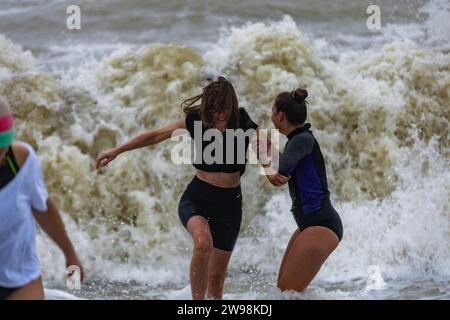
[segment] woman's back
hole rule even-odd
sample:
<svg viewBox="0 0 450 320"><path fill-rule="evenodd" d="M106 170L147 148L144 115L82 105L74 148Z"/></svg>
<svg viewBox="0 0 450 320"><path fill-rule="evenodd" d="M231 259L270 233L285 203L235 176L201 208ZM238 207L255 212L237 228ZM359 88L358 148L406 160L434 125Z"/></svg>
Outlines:
<svg viewBox="0 0 450 320"><path fill-rule="evenodd" d="M294 130L288 136L288 142L283 153L280 158L279 172L286 176L291 176L289 183L289 188L291 196L293 200L293 210L300 214L307 214L315 211L330 204L330 200L327 179L325 163L319 144L310 130L311 125L307 122L305 125Z"/></svg>

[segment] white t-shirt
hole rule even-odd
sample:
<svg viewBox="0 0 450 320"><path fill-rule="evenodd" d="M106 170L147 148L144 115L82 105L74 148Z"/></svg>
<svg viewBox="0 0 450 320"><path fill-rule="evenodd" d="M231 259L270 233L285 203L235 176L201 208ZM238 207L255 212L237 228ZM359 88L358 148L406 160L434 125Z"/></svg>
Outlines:
<svg viewBox="0 0 450 320"><path fill-rule="evenodd" d="M36 223L32 212L32 208L40 212L46 212L48 195L45 185L40 164L38 159L32 147L24 143L19 143L29 150L29 155L16 176L5 186L0 191L0 286L7 288L15 288L20 287L34 280L40 276L40 270L38 258L36 252L35 238L36 234Z"/></svg>

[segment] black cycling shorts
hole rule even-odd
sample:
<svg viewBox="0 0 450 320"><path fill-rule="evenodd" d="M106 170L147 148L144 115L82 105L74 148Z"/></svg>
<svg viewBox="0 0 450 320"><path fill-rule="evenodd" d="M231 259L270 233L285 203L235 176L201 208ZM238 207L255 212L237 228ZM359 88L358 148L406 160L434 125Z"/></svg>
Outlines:
<svg viewBox="0 0 450 320"><path fill-rule="evenodd" d="M242 217L242 195L240 186L232 188L223 188L214 186L201 180L196 175L187 187L180 200L178 209L181 222L186 228L189 219L194 216L199 215L207 219L212 237L214 248L220 249L226 251L232 251L234 247L239 234Z"/></svg>

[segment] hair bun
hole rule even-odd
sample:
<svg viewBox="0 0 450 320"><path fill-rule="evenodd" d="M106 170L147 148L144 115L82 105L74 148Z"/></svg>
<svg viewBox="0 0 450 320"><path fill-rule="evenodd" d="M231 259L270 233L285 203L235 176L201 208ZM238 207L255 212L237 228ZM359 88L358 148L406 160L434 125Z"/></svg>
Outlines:
<svg viewBox="0 0 450 320"><path fill-rule="evenodd" d="M299 103L303 103L308 96L308 94L307 90L300 88L295 89L297 90L292 91L292 98L295 102Z"/></svg>

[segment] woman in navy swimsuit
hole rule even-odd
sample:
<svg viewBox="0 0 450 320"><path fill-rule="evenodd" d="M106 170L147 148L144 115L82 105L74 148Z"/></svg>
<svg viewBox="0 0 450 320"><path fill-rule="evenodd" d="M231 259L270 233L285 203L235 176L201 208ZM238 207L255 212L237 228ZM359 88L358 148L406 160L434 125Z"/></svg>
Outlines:
<svg viewBox="0 0 450 320"><path fill-rule="evenodd" d="M292 92L284 92L278 95L272 108L272 121L275 127L289 139L279 159L278 174L268 177L274 186L282 185L273 178L280 175L289 177L289 189L292 200L292 206L291 211L298 227L292 236L284 255L279 272L278 281L278 286L282 291L287 290L303 291L314 278L329 255L335 250L343 236L343 227L339 216L330 201L330 194L328 189L326 171L324 159L318 143L310 130L311 125L305 122L307 117L306 98L308 94L305 89L298 89Z"/></svg>

